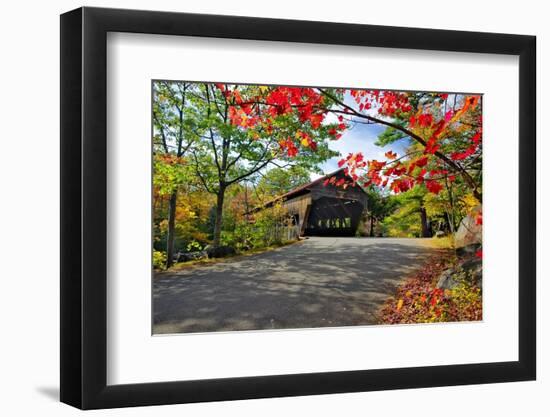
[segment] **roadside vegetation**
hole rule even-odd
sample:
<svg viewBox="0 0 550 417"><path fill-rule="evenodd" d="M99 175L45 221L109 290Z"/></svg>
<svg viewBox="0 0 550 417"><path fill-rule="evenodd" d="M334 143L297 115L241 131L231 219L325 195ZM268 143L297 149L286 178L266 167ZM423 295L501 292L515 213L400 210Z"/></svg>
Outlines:
<svg viewBox="0 0 550 417"><path fill-rule="evenodd" d="M454 251L444 251L438 256L428 259L422 269L411 276L397 290L394 297L387 300L380 313L380 324L389 324L430 323L439 322L476 321L482 320L482 288L473 273L462 268L461 264L465 259L459 259ZM452 289L441 285L441 278L445 271L452 271L453 275Z"/></svg>

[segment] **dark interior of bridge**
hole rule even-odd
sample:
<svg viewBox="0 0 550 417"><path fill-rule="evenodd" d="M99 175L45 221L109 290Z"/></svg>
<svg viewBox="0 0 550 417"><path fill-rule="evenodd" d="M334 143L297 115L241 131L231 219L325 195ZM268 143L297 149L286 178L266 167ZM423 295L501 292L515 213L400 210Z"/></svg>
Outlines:
<svg viewBox="0 0 550 417"><path fill-rule="evenodd" d="M314 201L308 216L305 232L305 236L354 236L357 230L364 207L362 203L358 201L349 199L327 197L323 197Z"/></svg>

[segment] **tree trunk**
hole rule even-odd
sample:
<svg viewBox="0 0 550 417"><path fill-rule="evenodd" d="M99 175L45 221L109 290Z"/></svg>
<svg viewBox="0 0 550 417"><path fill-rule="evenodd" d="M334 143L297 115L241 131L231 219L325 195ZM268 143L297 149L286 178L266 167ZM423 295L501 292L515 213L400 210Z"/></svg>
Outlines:
<svg viewBox="0 0 550 417"><path fill-rule="evenodd" d="M450 185L446 178L445 177L445 182L448 192L449 201L450 209L447 213L450 229L451 234L454 234L455 230L455 214L454 216L455 211L454 202L453 191L453 187L451 182Z"/></svg>
<svg viewBox="0 0 550 417"><path fill-rule="evenodd" d="M212 243L214 247L220 246L221 234L223 215L223 207L225 192L226 188L221 186L217 194L217 198L216 215L214 229L213 241Z"/></svg>
<svg viewBox="0 0 550 417"><path fill-rule="evenodd" d="M370 226L369 237L374 237L374 217L372 214L370 217Z"/></svg>
<svg viewBox="0 0 550 417"><path fill-rule="evenodd" d="M166 264L167 268L173 265L174 250L175 228L175 221L177 198L177 190L174 190L170 196L169 205L168 221L167 240L167 255Z"/></svg>
<svg viewBox="0 0 550 417"><path fill-rule="evenodd" d="M424 207L421 207L420 210L421 219L422 233L422 237L431 237L430 227L428 223L427 215L426 211Z"/></svg>
<svg viewBox="0 0 550 417"><path fill-rule="evenodd" d="M451 234L454 234L455 230L454 220L454 216L449 212L446 212L446 217L448 226Z"/></svg>

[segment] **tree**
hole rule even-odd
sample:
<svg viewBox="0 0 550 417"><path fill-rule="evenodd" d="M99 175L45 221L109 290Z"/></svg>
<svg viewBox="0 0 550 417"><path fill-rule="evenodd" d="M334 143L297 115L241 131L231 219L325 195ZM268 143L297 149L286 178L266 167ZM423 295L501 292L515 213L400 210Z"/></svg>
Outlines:
<svg viewBox="0 0 550 417"><path fill-rule="evenodd" d="M428 193L426 189L419 187L415 187L407 191L390 196L391 206L394 208L389 216L385 217L383 221L384 226L390 236L427 237L432 237L431 223L423 200Z"/></svg>
<svg viewBox="0 0 550 417"><path fill-rule="evenodd" d="M153 83L153 144L154 166L154 183L160 196L169 195L169 206L167 216L167 240L166 249L167 255L166 260L167 268L173 264L175 231L176 209L179 186L187 181L186 161L184 157L191 147L194 141L196 126L193 122L195 118L189 117L190 109L187 105L190 83L170 83L162 81Z"/></svg>
<svg viewBox="0 0 550 417"><path fill-rule="evenodd" d="M336 137L336 125L321 123L327 110L319 111L322 101L310 99L308 95L310 89L303 89L282 87L246 86L204 83L195 85L189 104L198 116L200 134L197 142L193 149L193 160L195 171L206 190L216 196L216 210L212 244L217 247L220 243L225 195L228 188L267 168L270 164L279 167L288 167L294 165L313 168L320 162L335 154L328 149L327 140ZM317 107L313 110L313 100Z"/></svg>
<svg viewBox="0 0 550 417"><path fill-rule="evenodd" d="M375 228L376 224L382 221L396 209L396 200L392 198L379 187L371 185L365 190L368 196L368 210L367 215L369 223L369 237L375 237Z"/></svg>
<svg viewBox="0 0 550 417"><path fill-rule="evenodd" d="M310 171L306 168L300 165L294 165L287 168L283 168L275 167L262 174L257 186L257 190L260 195L270 198L278 196L288 192L300 186L310 182Z"/></svg>
<svg viewBox="0 0 550 417"><path fill-rule="evenodd" d="M153 108L154 118L155 148L166 171L172 170L171 199L177 202L177 193L190 166L201 187L216 197L213 232L213 245L220 245L225 196L228 188L259 175L268 175L270 166L282 169L273 173L275 186L269 192L294 186L284 178L284 170L296 166L313 171L318 163L333 155L328 147L329 140L340 140L344 131L351 126L360 123L384 125L387 129L377 138L380 146L405 141L408 149L401 155L388 150L384 160L366 160L361 152L350 153L339 161L353 181L365 187L374 186L396 194L419 188L432 195L445 194L450 208L446 212L451 229L457 224L455 215L460 196L469 194L481 203L481 139L482 135L481 96L471 95L295 87L171 82L157 84ZM167 252L173 251L174 204L169 203ZM422 235L429 234L429 212L421 205Z"/></svg>
<svg viewBox="0 0 550 417"><path fill-rule="evenodd" d="M367 185L373 184L389 188L396 193L407 191L417 185L425 187L427 191L436 194L442 190L445 182L453 182L460 177L464 185L468 187L478 201L482 202L481 185L481 139L482 135L481 96L473 96L441 94L369 90L348 90L347 93L354 99L356 106L347 103L330 92L320 89L323 94L331 99L335 106L331 111L346 116L346 124L362 122L385 125L387 129L379 139L379 144L388 144L407 139L417 148L412 152L400 157L392 151L386 152L386 161L365 160L360 152L350 154L339 162L341 166L345 166L355 181L360 181ZM429 170L425 168L427 164L434 166Z"/></svg>
<svg viewBox="0 0 550 417"><path fill-rule="evenodd" d="M419 184L435 195L441 191L444 181L455 181L459 176L478 201L482 202L481 185L481 139L482 135L481 96L469 95L370 90L276 87L274 97L257 96L253 102L245 100L234 104L234 113L239 123L248 123L254 119L247 116L250 104L259 102L273 106L272 110L280 114L286 114L294 111L298 112L302 121L308 121L313 125L319 124L328 112L337 115L339 123L331 129L331 133L337 139L347 127L356 123L379 124L389 128L381 139L389 143L407 139L417 145L418 152L399 157L391 151L386 154L387 161L365 161L361 152L351 153L340 161L341 166L345 165L354 182L359 181L366 186L373 184L389 188L394 192L403 192ZM281 145L289 150L294 156L299 152L292 141ZM438 168L424 171L424 166L430 162Z"/></svg>
<svg viewBox="0 0 550 417"><path fill-rule="evenodd" d="M200 188L193 184L193 177L190 175L190 182L182 184L178 187L175 215L175 225L173 233L174 253L181 251L189 251L191 247L197 248L205 246L208 241L208 223L210 210L213 204L212 196ZM156 185L153 189L153 227L154 237L153 246L155 250L166 253L168 226L168 209L170 198L170 194L160 194ZM166 255L164 257L164 267L166 267Z"/></svg>

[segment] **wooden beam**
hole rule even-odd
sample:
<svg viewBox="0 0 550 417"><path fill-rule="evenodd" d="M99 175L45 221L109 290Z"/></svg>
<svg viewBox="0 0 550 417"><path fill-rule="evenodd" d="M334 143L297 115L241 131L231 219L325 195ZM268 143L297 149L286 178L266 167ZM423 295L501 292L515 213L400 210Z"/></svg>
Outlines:
<svg viewBox="0 0 550 417"><path fill-rule="evenodd" d="M310 201L306 207L305 213L303 217L300 229L300 236L302 236L306 233L305 232L309 218L310 213L312 204L310 199Z"/></svg>

